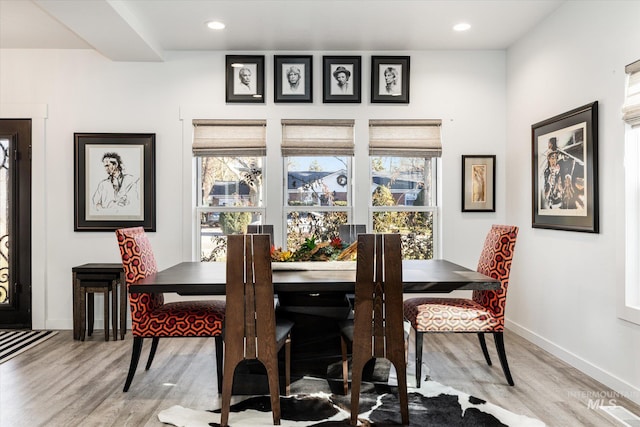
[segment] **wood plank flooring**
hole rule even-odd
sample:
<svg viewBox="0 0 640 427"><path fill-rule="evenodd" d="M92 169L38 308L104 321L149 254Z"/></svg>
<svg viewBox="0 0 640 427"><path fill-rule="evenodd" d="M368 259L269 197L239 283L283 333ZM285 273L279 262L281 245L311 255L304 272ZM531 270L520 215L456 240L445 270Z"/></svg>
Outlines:
<svg viewBox="0 0 640 427"><path fill-rule="evenodd" d="M128 368L132 341L130 331L124 341L105 342L99 330L85 342L73 341L71 331L61 331L58 335L0 366L0 427L40 426L54 427L91 426L162 426L157 417L158 412L176 404L196 409L213 409L219 398L216 388L213 339L191 338L161 340L152 368L145 373L144 366L150 343L145 343L141 362L129 392L123 394L122 389ZM612 391L520 337L506 331L505 341L515 388L507 385L498 361L491 337L487 339L494 366L490 367L485 363L475 335L434 334L425 337L424 361L429 365L432 379L493 403L513 412L540 419L550 426L618 426L622 425L601 410L588 407L588 399L596 393ZM640 407L621 397L616 397L617 403L640 415Z"/></svg>

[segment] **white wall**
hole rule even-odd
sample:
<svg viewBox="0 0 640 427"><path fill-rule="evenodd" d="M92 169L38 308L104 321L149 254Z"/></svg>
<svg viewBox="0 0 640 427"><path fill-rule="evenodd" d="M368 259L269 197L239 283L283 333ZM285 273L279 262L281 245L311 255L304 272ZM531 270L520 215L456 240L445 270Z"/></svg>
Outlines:
<svg viewBox="0 0 640 427"><path fill-rule="evenodd" d="M609 1L571 2L566 3L540 26L509 49L507 55L507 145L506 158L507 221L521 225L510 289L507 326L635 401L640 403L640 326L618 319L616 312L616 295L624 280L624 129L620 111L624 95L625 65L640 58L640 25L640 1ZM531 125L594 101L599 101L599 158L600 234L531 229Z"/></svg>
<svg viewBox="0 0 640 427"><path fill-rule="evenodd" d="M17 104L46 105L46 119L40 118L45 135L34 140L34 204L33 223L43 225L33 229L34 256L33 260L34 328L72 329L71 267L89 262L120 262L113 232L73 232L74 180L73 132L156 132L157 192L157 232L149 234L160 267L165 268L180 261L192 259L193 199L193 179L190 146L192 118L255 118L268 119L268 172L269 180L267 221L276 224L281 215L281 162L279 156L280 122L281 118L347 118L356 120L356 172L368 189L367 120L385 118L434 118L443 120L443 255L474 269L486 231L492 223L501 222L505 215L506 75L505 52L339 52L345 55L362 54L363 84L362 104L321 104L321 66L323 54L332 55L336 52L312 52L314 63L314 102L310 104L273 104L273 52L262 52L266 57L266 105L224 104L224 52L175 52L167 54L164 63L132 63L112 62L89 50L0 50L0 117L15 116L7 112L21 111ZM497 213L460 213L460 171L462 154L497 154ZM411 55L411 101L409 105L369 104L370 57L377 54ZM359 207L366 206L367 200L359 197L355 202ZM356 221L366 221L364 208ZM356 187L356 194L367 194Z"/></svg>

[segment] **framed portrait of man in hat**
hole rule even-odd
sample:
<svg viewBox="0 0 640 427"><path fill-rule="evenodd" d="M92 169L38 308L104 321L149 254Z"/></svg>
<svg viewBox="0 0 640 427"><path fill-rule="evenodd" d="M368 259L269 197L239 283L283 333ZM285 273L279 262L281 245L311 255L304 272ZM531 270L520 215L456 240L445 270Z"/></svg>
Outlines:
<svg viewBox="0 0 640 427"><path fill-rule="evenodd" d="M323 56L323 103L361 103L361 56Z"/></svg>

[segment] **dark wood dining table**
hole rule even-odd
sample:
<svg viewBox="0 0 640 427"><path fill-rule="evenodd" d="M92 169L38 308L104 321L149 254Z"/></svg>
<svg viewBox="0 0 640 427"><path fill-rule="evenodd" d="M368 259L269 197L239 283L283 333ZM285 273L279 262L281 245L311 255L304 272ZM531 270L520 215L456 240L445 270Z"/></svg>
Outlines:
<svg viewBox="0 0 640 427"><path fill-rule="evenodd" d="M129 285L129 292L156 293L177 293L183 295L225 295L226 264L222 262L182 262ZM405 293L447 293L456 290L495 289L499 288L499 281L449 261L440 259L430 260L403 260L403 288ZM319 265L309 268L309 263L300 263L298 268L294 263L284 263L289 265L278 266L274 262L273 273L274 290L277 294L286 293L307 293L322 292L353 293L356 279L355 262L340 262L333 262L330 268Z"/></svg>

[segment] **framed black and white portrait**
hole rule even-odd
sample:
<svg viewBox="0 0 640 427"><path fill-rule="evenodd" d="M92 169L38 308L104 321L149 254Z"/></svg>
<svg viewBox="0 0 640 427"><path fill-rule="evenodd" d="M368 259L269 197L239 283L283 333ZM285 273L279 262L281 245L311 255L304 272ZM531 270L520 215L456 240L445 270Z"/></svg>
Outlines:
<svg viewBox="0 0 640 427"><path fill-rule="evenodd" d="M361 56L323 56L323 103L361 103Z"/></svg>
<svg viewBox="0 0 640 427"><path fill-rule="evenodd" d="M310 103L313 101L312 90L312 56L308 55L303 56L281 55L276 55L274 58L274 71L275 87L274 102L305 102Z"/></svg>
<svg viewBox="0 0 640 427"><path fill-rule="evenodd" d="M156 223L155 196L155 134L144 134L74 133L75 172L74 231L112 231L118 228L140 226L149 231L155 231Z"/></svg>
<svg viewBox="0 0 640 427"><path fill-rule="evenodd" d="M410 56L372 56L371 85L371 103L409 103L410 71Z"/></svg>
<svg viewBox="0 0 640 427"><path fill-rule="evenodd" d="M226 102L231 103L264 103L264 56L255 55L249 56L227 55L225 72L226 74Z"/></svg>

